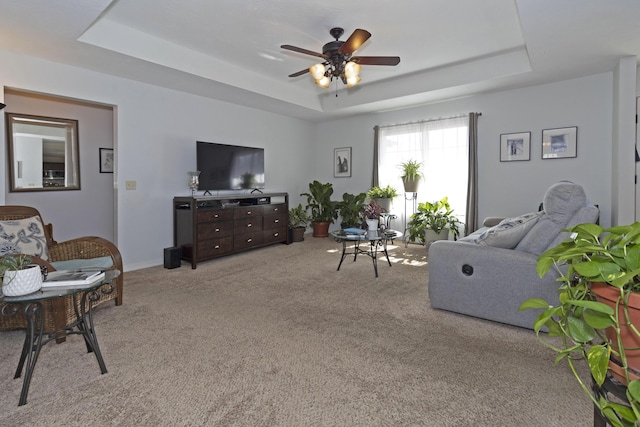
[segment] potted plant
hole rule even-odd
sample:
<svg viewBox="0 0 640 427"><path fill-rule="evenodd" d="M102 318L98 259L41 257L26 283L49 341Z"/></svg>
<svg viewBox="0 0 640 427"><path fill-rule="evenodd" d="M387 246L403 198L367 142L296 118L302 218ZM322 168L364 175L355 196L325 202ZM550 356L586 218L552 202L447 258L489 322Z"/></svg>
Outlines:
<svg viewBox="0 0 640 427"><path fill-rule="evenodd" d="M39 265L31 265L32 257L28 255L20 254L18 255L7 255L0 257L0 276L2 279L2 294L6 296L17 296L29 294L38 290L42 287L42 272Z"/></svg>
<svg viewBox="0 0 640 427"><path fill-rule="evenodd" d="M307 202L306 209L312 210L310 215L313 228L313 237L327 237L330 224L337 219L338 213L338 207L337 202L330 200L333 193L333 188L331 183L323 183L315 180L309 184L309 193L301 193L301 196L307 196Z"/></svg>
<svg viewBox="0 0 640 427"><path fill-rule="evenodd" d="M539 256L536 267L538 275L542 277L553 267L559 274L559 303L552 305L541 299L527 299L519 309L543 309L533 325L540 342L557 352L556 363L565 359L576 379L594 404L613 426L634 426L640 419L640 316L638 312L640 303L640 223L604 229L597 224L580 224L568 230L572 236ZM593 380L598 386L602 386L608 373L627 386L626 394L629 405L622 404L619 400L610 400L608 396L594 397L590 385ZM576 366L576 360L585 360L589 368L590 378L582 378L580 370ZM539 334L543 327L548 328L548 338L557 337L555 342Z"/></svg>
<svg viewBox="0 0 640 427"><path fill-rule="evenodd" d="M389 185L385 186L387 187L382 188L379 186L375 186L370 189L367 193L367 197L376 201L376 203L384 208L386 212L391 212L391 203L394 198L398 196L397 190Z"/></svg>
<svg viewBox="0 0 640 427"><path fill-rule="evenodd" d="M379 219L381 214L385 212L384 208L376 203L375 199L371 199L369 203L362 205L361 210L361 215L365 218L368 230L377 230L379 227Z"/></svg>
<svg viewBox="0 0 640 427"><path fill-rule="evenodd" d="M455 215L448 201L448 197L443 197L440 201L419 203L416 212L412 214L408 224L410 241L428 245L436 240L447 240L450 232L456 241L459 236L459 227L461 223Z"/></svg>
<svg viewBox="0 0 640 427"><path fill-rule="evenodd" d="M401 177L405 188L405 193L416 193L418 189L418 185L420 180L423 176L421 171L422 163L414 160L409 160L400 164L400 166L403 172Z"/></svg>
<svg viewBox="0 0 640 427"><path fill-rule="evenodd" d="M348 193L344 193L342 197L342 201L338 202L339 215L341 216L341 228L359 227L361 223L360 214L367 195L363 192L356 195Z"/></svg>
<svg viewBox="0 0 640 427"><path fill-rule="evenodd" d="M309 213L303 208L302 204L298 204L298 206L294 207L289 210L289 224L290 240L293 242L300 242L304 240L304 233L310 221Z"/></svg>

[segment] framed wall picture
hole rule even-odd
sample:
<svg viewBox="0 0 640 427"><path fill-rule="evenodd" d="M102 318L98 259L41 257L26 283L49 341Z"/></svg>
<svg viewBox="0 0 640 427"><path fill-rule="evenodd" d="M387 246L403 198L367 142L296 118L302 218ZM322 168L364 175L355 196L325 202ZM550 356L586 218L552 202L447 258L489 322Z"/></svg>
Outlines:
<svg viewBox="0 0 640 427"><path fill-rule="evenodd" d="M531 132L522 132L518 133L500 134L500 162L521 161L526 161L530 160L530 148Z"/></svg>
<svg viewBox="0 0 640 427"><path fill-rule="evenodd" d="M109 148L99 148L100 173L114 173L114 156L113 149Z"/></svg>
<svg viewBox="0 0 640 427"><path fill-rule="evenodd" d="M542 159L569 158L573 158L577 157L577 127L567 127L563 128L547 129L542 131Z"/></svg>
<svg viewBox="0 0 640 427"><path fill-rule="evenodd" d="M334 177L351 177L352 160L351 155L352 151L351 147L347 147L343 148L334 148Z"/></svg>

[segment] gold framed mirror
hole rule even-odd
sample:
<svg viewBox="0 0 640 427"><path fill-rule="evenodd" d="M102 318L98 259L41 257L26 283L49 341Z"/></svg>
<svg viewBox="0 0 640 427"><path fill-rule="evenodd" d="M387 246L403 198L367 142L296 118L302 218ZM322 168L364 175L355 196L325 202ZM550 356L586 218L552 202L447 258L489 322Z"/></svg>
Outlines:
<svg viewBox="0 0 640 427"><path fill-rule="evenodd" d="M5 113L7 133L10 192L56 191L65 190L80 190L80 178L78 120L46 117L14 113Z"/></svg>

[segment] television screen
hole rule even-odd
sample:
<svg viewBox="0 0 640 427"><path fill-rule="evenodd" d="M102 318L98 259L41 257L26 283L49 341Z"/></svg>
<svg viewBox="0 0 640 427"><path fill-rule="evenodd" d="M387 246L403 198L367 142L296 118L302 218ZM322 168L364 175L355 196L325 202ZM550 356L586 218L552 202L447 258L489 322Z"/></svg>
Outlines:
<svg viewBox="0 0 640 427"><path fill-rule="evenodd" d="M264 163L264 148L248 147L197 141L197 168L200 172L198 189L203 191L210 190L230 190L253 189L263 189L265 184Z"/></svg>

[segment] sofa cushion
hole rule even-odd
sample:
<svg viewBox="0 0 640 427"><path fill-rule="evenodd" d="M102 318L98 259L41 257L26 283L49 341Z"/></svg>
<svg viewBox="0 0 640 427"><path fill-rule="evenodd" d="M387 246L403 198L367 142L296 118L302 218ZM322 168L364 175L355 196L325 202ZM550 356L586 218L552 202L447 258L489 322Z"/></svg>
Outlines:
<svg viewBox="0 0 640 427"><path fill-rule="evenodd" d="M543 212L533 212L513 218L505 218L496 225L490 228L482 229L480 233L475 233L460 240L483 245L509 249L513 249L533 227L541 216Z"/></svg>
<svg viewBox="0 0 640 427"><path fill-rule="evenodd" d="M39 257L44 260L48 260L48 251L44 228L39 216L34 216L28 218L0 221L0 256L11 254L26 254Z"/></svg>
<svg viewBox="0 0 640 427"><path fill-rule="evenodd" d="M56 270L71 270L94 269L109 269L113 267L113 259L109 256L105 256L103 257L92 258L86 259L75 259L51 262L51 263Z"/></svg>

